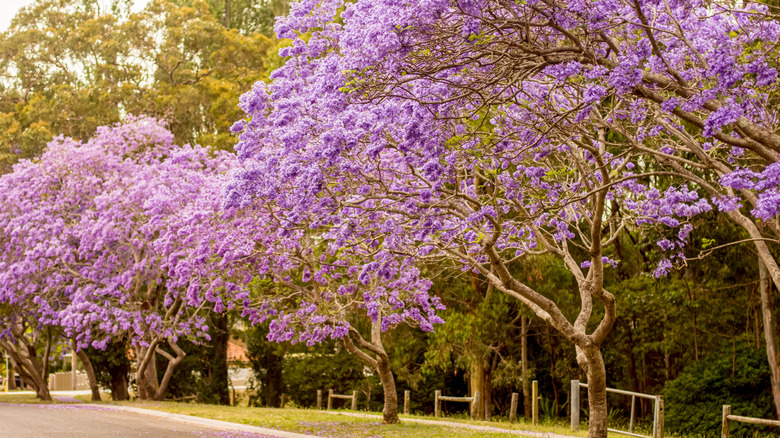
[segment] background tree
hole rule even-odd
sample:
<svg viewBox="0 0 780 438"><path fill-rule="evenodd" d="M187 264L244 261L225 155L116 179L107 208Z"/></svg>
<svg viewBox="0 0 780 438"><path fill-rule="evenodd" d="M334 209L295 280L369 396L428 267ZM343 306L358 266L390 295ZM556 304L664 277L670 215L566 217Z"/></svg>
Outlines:
<svg viewBox="0 0 780 438"><path fill-rule="evenodd" d="M249 400L250 405L272 407L280 407L281 397L288 385L285 383L285 379L291 379L284 372L284 362L288 346L266 340L269 333L267 326L256 326L247 331L247 343L248 357L251 363L254 374L260 385L258 397ZM304 398L304 391L297 387L301 383L296 383L294 393L290 393L294 401L306 407L312 406L308 397ZM310 372L304 372L304 376L310 376Z"/></svg>
<svg viewBox="0 0 780 438"><path fill-rule="evenodd" d="M236 140L227 128L241 116L236 104L241 92L268 75L266 60L274 46L271 40L256 31L241 33L225 28L204 2L198 0L183 8L163 0L151 1L144 10L135 14L129 14L129 5L119 2L113 8L101 9L98 2L75 0L41 0L22 8L0 40L0 123L3 133L0 137L0 158L6 172L20 158L29 158L38 155L44 145L56 135L63 135L83 141L87 140L97 127L117 122L126 114L148 115L166 120L177 144L200 143L228 150Z"/></svg>
<svg viewBox="0 0 780 438"><path fill-rule="evenodd" d="M129 376L131 369L131 363L128 357L128 352L130 345L127 338L113 338L104 350L90 347L86 350L86 354L90 357L91 362L95 370L96 377L99 385L105 388L110 388L111 392L111 400L118 401L129 400Z"/></svg>
<svg viewBox="0 0 780 438"><path fill-rule="evenodd" d="M3 249L1 282L5 291L3 304L25 309L22 313L11 313L6 317L22 330L16 336L24 335L25 327L18 322L20 316L31 315L36 321L31 329L59 328L65 338L75 340L78 350L90 346L103 348L116 336L129 335L138 362L137 381L141 398L162 398L172 373L186 353L176 344L179 337L204 337L207 327L199 312L209 303L219 311L225 311L224 299L232 299L233 291L224 291L215 297L213 289L188 289L182 279L195 275L187 251L196 251L201 243L188 227L194 222L191 215L196 213L204 223L209 213L219 217L223 174L234 162L229 153L213 152L197 146L179 147L171 144L172 135L153 119L136 118L123 125L102 128L86 143L60 137L51 143L39 161L24 161L0 179L6 208L2 214L3 229L0 239ZM168 359L165 375L159 385L153 361L157 353ZM162 343L167 344L175 354L156 348ZM212 270L211 260L201 260ZM212 277L212 287L220 287Z"/></svg>

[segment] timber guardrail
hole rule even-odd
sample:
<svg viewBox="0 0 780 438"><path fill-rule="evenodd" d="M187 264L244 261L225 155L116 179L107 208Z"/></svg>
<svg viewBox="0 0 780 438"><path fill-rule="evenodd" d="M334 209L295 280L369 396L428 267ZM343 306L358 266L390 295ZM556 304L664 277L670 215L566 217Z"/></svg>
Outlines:
<svg viewBox="0 0 780 438"><path fill-rule="evenodd" d="M731 405L723 405L722 428L722 438L729 438L729 422L734 421L752 424L775 426L780 427L780 421L733 415L731 413Z"/></svg>
<svg viewBox="0 0 780 438"><path fill-rule="evenodd" d="M664 434L664 405L663 396L646 394L610 388L606 388L606 392L630 396L632 397L629 430L626 431L608 428L608 431L621 434L643 438L663 438ZM654 401L654 419L652 436L643 435L634 433L635 419L635 412L636 398L642 398L649 399ZM587 388L588 385L577 380L571 380L571 429L576 432L579 428L580 400L580 388Z"/></svg>

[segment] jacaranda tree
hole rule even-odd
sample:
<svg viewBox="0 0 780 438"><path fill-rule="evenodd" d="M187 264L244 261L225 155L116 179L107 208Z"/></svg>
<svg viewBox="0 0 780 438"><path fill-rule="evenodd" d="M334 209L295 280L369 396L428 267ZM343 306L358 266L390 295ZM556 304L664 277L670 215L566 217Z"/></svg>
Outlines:
<svg viewBox="0 0 780 438"><path fill-rule="evenodd" d="M270 85L259 84L241 99L249 120L234 127L243 132L237 149L246 171L236 176L228 202L239 204L258 197L278 208L278 215L328 247L327 255L362 266L358 281L367 286L386 263L449 261L485 277L495 288L523 302L576 346L578 359L589 381L590 437L607 436L606 376L600 350L615 320L615 299L603 286L604 271L611 263L609 248L624 227L650 226L680 227L674 239L658 244L679 254L689 239L688 218L717 206L733 213L730 197L699 195L707 178L696 177L696 170L710 170L685 140L664 146L662 139L684 140L689 135L712 140L701 148L716 151L724 158L745 153L759 165L777 162L780 141L768 103L777 78L772 65L779 27L763 6L697 1L596 1L586 0L509 2L485 0L359 1L348 3L333 1L299 1L276 27L278 35L294 41L283 53L288 62L273 74ZM540 252L556 255L578 284L581 306L578 315L565 315L556 304L556 295L544 295L510 274L512 262ZM658 164L658 152L677 155L677 167ZM776 199L776 184L762 184L765 200ZM773 179L760 170L747 178L752 184ZM757 206L753 214L760 220L774 220L776 210L765 219ZM660 276L672 265L667 259L655 271ZM757 246L763 259L772 255Z"/></svg>
<svg viewBox="0 0 780 438"><path fill-rule="evenodd" d="M398 422L396 385L390 366L390 359L383 343L382 332L399 324L405 324L431 331L434 324L442 322L435 312L444 308L438 299L427 294L430 283L409 258L389 259L367 271L363 265L364 255L377 252L372 242L357 242L349 249L334 253L336 247L305 225L290 221L279 205L260 199L230 197L226 210L232 214L230 222L216 223L208 235L217 237L219 229L243 235L232 243L221 237L213 239L222 248L230 248L229 252L212 252L224 267L220 275L229 282L231 287L249 294L241 303L244 314L252 324L269 323L268 339L277 342L305 343L310 346L327 339L342 339L345 348L377 373L382 384L384 397L383 421L389 423ZM363 334L356 323L367 317L371 318L369 334ZM235 188L242 183L233 180L228 187Z"/></svg>
<svg viewBox="0 0 780 438"><path fill-rule="evenodd" d="M40 159L16 164L13 172L0 178L3 208L0 218L0 243L2 247L0 286L5 330L2 337L18 341L45 327L54 327L81 349L89 345L104 349L111 338L128 335L137 358L137 381L141 398L161 399L174 368L183 358L184 352L176 344L178 337L205 338L205 322L197 313L207 305L220 309L235 290L200 288L188 288L178 273L199 262L185 264L181 259L193 259L203 240L187 231L195 204L201 218L224 215L220 202L225 172L236 163L231 154L209 152L205 147L172 145L172 134L153 118L131 118L127 123L100 128L92 139L83 143L61 137L50 143ZM163 379L159 383L154 366L157 353L170 360ZM186 272L194 282L203 271L201 267ZM167 342L176 356L156 347ZM217 263L212 259L200 260L200 264ZM214 202L199 201L210 197Z"/></svg>

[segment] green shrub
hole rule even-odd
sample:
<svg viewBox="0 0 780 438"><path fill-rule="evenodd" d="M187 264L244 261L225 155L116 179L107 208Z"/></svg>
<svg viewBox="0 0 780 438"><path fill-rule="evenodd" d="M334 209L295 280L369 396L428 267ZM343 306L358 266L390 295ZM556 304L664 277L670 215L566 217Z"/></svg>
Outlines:
<svg viewBox="0 0 780 438"><path fill-rule="evenodd" d="M752 348L741 342L733 346L721 349L700 361L687 366L678 378L668 383L664 389L666 417L666 431L683 435L718 436L721 430L722 412L722 405L731 405L733 415L773 419L773 412L770 381L770 373L765 350ZM732 436L753 436L756 432L765 433L769 430L742 423L731 422Z"/></svg>

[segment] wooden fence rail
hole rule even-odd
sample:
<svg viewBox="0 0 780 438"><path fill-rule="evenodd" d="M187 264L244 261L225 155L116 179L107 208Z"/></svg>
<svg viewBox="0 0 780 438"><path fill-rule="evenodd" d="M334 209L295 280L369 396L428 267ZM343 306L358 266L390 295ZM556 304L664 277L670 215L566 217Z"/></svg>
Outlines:
<svg viewBox="0 0 780 438"><path fill-rule="evenodd" d="M780 427L780 421L763 419L733 415L731 415L731 405L723 405L722 430L722 438L729 438L729 421L734 421L753 424L773 426Z"/></svg>
<svg viewBox="0 0 780 438"><path fill-rule="evenodd" d="M435 400L434 411L435 417L441 417L441 401L466 402L470 403L470 413L472 419L476 419L477 411L480 401L480 392L476 391L472 397L464 397L442 396L440 390L435 390Z"/></svg>
<svg viewBox="0 0 780 438"><path fill-rule="evenodd" d="M333 394L333 390L329 390L327 406L328 409L332 409L332 398L348 399L352 399L352 410L356 410L357 406L357 391L353 391L353 395L345 395ZM404 393L404 397L403 414L409 414L410 410L410 391L405 389ZM323 398L322 390L317 390L316 406L318 410L322 410L322 406Z"/></svg>
<svg viewBox="0 0 780 438"><path fill-rule="evenodd" d="M606 388L606 392L630 396L632 397L630 420L629 431L625 431L608 428L608 431L621 434L643 438L664 438L664 401L662 396L646 394L610 388ZM646 398L654 401L654 418L652 436L641 435L633 432L635 421L634 419L636 398ZM582 383L578 380L571 380L571 398L570 402L571 414L571 429L576 432L579 427L580 401L580 388L588 388L587 384Z"/></svg>
<svg viewBox="0 0 780 438"><path fill-rule="evenodd" d="M351 400L351 410L357 410L357 392L355 389L352 394L353 395L348 395L334 394L332 389L330 389L328 394L327 407L328 411L332 409L332 399L342 399Z"/></svg>
<svg viewBox="0 0 780 438"><path fill-rule="evenodd" d="M441 416L441 401L462 402L466 402L470 404L470 414L472 419L476 419L478 406L481 400L481 395L479 391L475 392L473 396L467 397L442 396L440 390L435 391L435 399L434 414L436 418ZM351 395L334 394L332 389L329 389L327 397L327 410L333 409L333 399L340 399L351 400L351 410L357 410L357 391L353 391ZM532 381L532 420L533 424L538 424L538 417L539 409L538 402L539 398L538 393L538 381ZM509 420L513 422L517 420L517 413L519 401L519 393L512 393L511 404L509 415ZM411 408L411 391L405 390L403 396L403 413L409 415ZM323 410L323 390L317 390L316 403L317 410Z"/></svg>

